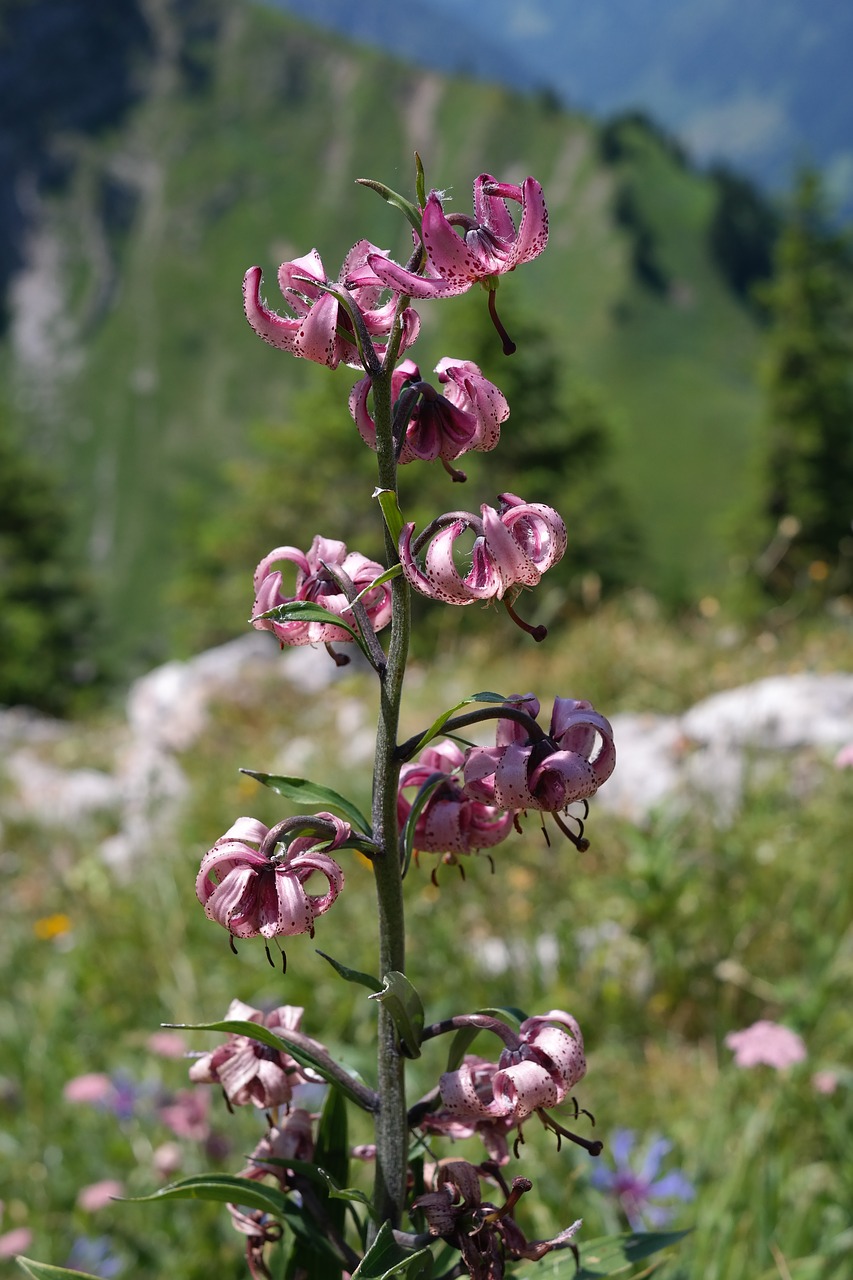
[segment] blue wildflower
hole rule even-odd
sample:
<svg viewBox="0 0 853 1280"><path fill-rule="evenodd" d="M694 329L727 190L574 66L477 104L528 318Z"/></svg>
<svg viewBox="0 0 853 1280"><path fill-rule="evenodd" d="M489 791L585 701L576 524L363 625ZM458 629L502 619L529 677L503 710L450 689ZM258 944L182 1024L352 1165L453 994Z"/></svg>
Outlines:
<svg viewBox="0 0 853 1280"><path fill-rule="evenodd" d="M616 1130L610 1145L614 1168L609 1169L600 1165L592 1172L590 1180L595 1187L617 1200L632 1230L637 1230L660 1227L669 1221L675 1211L674 1206L655 1202L662 1201L691 1201L696 1194L692 1185L679 1171L671 1171L658 1177L664 1159L671 1149L671 1144L663 1138L653 1137L642 1155L632 1162L631 1158L636 1144L636 1135L630 1130Z"/></svg>

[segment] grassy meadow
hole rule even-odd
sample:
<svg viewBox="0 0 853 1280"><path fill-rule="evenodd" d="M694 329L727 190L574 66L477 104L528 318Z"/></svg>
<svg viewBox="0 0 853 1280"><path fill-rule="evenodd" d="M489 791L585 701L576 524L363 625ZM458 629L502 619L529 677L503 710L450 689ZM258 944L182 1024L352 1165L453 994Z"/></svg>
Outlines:
<svg viewBox="0 0 853 1280"><path fill-rule="evenodd" d="M532 1013L563 1007L577 1015L587 1041L589 1069L576 1094L608 1149L617 1130L633 1130L640 1150L658 1135L672 1143L662 1171L679 1170L695 1187L695 1200L676 1207L671 1227L694 1229L654 1274L681 1280L847 1280L853 1249L849 1207L853 1200L853 1018L848 1000L853 967L849 824L853 776L817 754L783 759L749 789L742 812L729 826L707 801L634 827L591 805L586 854L553 837L548 848L534 818L488 859L466 860L464 877L424 856L406 881L410 977L423 996L429 1020L486 1006L513 1005ZM120 872L106 867L98 846L113 830L105 818L71 829L7 821L2 842L6 914L0 947L0 1110L2 1231L29 1228L28 1256L139 1280L243 1277L243 1246L222 1207L209 1204L80 1204L81 1188L115 1178L128 1196L148 1194L173 1176L214 1168L235 1173L260 1134L261 1116L228 1113L216 1091L196 1086L210 1104L191 1137L176 1137L164 1111L187 1087L185 1061L153 1052L147 1041L161 1023L216 1020L235 996L255 1005L304 1004L304 1029L371 1080L373 1010L361 989L341 982L314 948L371 972L370 869L348 853L346 890L310 939L291 939L286 977L270 967L258 942L239 943L237 957L197 904L193 886L200 856L241 812L270 823L287 813L286 802L237 773L237 766L304 773L368 804L371 723L375 694L369 675L356 672L318 696L271 679L216 707L208 731L180 761L193 785L178 829ZM821 622L770 641L699 620L675 627L637 595L533 646L486 652L445 634L437 661L411 669L403 732L427 726L438 709L479 688L589 696L601 710L679 711L708 693L774 672L850 670L853 638L849 624ZM590 1183L593 1160L529 1123L519 1160L508 1169L534 1181L518 1215L530 1239L584 1218L582 1241L627 1228L616 1201ZM801 1033L809 1056L788 1071L737 1068L723 1037L766 1016ZM66 766L105 765L119 737L116 719L102 714L51 749ZM411 1067L410 1098L433 1085L447 1049L435 1041ZM69 1100L63 1090L86 1072L111 1076L111 1095L97 1104ZM481 1158L478 1144L434 1142L435 1152ZM201 1051L215 1043L210 1033L193 1033L186 1046ZM547 1259L520 1272L546 1280L554 1263ZM370 1171L356 1163L352 1181L368 1186ZM352 1140L370 1138L356 1116Z"/></svg>

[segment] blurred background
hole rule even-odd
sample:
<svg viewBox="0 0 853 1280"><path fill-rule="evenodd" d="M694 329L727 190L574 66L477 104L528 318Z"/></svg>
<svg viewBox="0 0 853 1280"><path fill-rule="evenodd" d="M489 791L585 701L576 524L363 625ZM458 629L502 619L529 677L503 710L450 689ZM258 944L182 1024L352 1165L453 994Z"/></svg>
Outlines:
<svg viewBox="0 0 853 1280"><path fill-rule="evenodd" d="M30 1231L33 1253L60 1264L89 1247L84 1269L131 1276L243 1274L239 1250L219 1212L109 1209L106 1227L77 1201L79 1187L113 1176L139 1194L157 1185L156 1150L179 1135L163 1119L186 1069L143 1048L159 1021L214 1019L235 995L254 1003L315 1001L308 1032L365 1053L371 1028L307 944L282 985L248 945L236 961L198 913L192 886L199 856L241 811L272 822L282 803L236 775L236 765L312 775L368 793L373 688L358 669L335 677L313 665L277 667L275 643L187 661L246 633L253 567L275 544L309 545L316 531L379 554L371 461L345 408L355 373L296 362L259 342L243 319L239 286L247 266L262 265L273 307L277 264L317 248L332 279L351 244L363 235L401 259L410 241L403 219L354 179L371 176L412 197L416 150L433 185L467 213L475 175L541 179L552 225L548 253L502 283L499 308L519 352L503 358L480 291L421 309L423 333L413 354L426 374L444 354L474 360L506 392L512 411L497 452L465 460L468 485L454 488L440 467L407 467L400 476L404 511L417 521L509 491L558 507L569 528L569 552L526 605L552 638L536 650L501 617L478 609L420 608L406 732L476 687L592 697L603 712L676 718L701 698L769 676L847 674L853 660L853 327L851 6L802 0L498 0L405 6L337 0L0 0L0 701L2 861L12 907L0 946L8 1003L0 1013L3 1232ZM476 1004L500 1002L570 1008L590 1030L598 1122L636 1129L638 1146L665 1132L698 1197L677 1221L698 1223L688 1262L670 1261L668 1275L807 1279L850 1275L850 1019L838 1002L851 973L848 770L808 734L803 753L745 762L733 803L714 762L688 805L604 812L587 862L521 839L493 879L484 862L463 887L449 868L435 890L424 867L414 899L416 980L441 991L462 914L476 947L453 962ZM810 1057L798 1077L736 1073L723 1035L767 1015L806 1035ZM623 1209L591 1185L580 1161L544 1148L543 1235L565 1199L565 1174L594 1233L624 1225ZM89 1071L132 1082L122 1107L106 1094L85 1114L62 1098L65 1082ZM214 1157L236 1172L251 1135L216 1148L222 1116L173 1167L187 1173ZM354 868L350 904L353 936L369 901L369 876ZM494 949L507 910L519 935L517 951ZM835 1074L831 1094L811 1086L818 1065Z"/></svg>

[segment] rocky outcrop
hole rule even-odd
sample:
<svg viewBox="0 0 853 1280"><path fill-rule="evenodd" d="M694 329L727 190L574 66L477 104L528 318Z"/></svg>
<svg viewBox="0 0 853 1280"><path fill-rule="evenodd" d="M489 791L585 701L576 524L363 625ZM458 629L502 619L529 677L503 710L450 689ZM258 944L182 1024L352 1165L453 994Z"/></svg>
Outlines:
<svg viewBox="0 0 853 1280"><path fill-rule="evenodd" d="M7 817L65 829L108 818L116 831L100 845L105 860L117 869L129 867L137 853L171 835L190 791L180 757L209 729L213 704L262 695L270 680L281 680L304 692L319 693L341 676L323 649L301 648L280 653L268 636L255 632L186 661L172 661L152 671L130 687L125 724L117 729L110 770L88 767L62 768L63 745L74 728L19 709L0 712L0 740L5 760L1 770ZM841 748L853 742L853 674L775 676L707 698L679 716L624 713L612 717L618 760L616 771L593 803L641 825L657 812L674 811L699 803L707 805L717 821L731 822L739 810L745 787L773 770L788 770L793 789L808 785L807 773L826 768ZM359 767L368 768L372 744L362 704L349 694L336 700L339 733L346 738ZM282 771L299 772L300 761L288 758L275 764ZM291 738L287 750L298 751L301 739Z"/></svg>

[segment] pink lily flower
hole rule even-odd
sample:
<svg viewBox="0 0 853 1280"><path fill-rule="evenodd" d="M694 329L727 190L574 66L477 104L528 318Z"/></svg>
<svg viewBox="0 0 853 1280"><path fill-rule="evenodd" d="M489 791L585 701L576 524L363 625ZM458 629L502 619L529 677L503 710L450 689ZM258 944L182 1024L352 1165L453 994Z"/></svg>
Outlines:
<svg viewBox="0 0 853 1280"><path fill-rule="evenodd" d="M470 854L481 849L493 847L506 838L512 829L513 813L504 813L465 794L458 778L466 753L455 743L448 740L436 746L431 746L422 751L418 761L403 765L400 774L398 801L398 817L401 828L408 818L412 804L404 792L418 789L438 774L443 774L446 778L431 795L415 824L414 847L417 851L447 854L445 861L456 862L456 854Z"/></svg>
<svg viewBox="0 0 853 1280"><path fill-rule="evenodd" d="M430 461L440 458L445 465L468 451L491 451L500 438L500 425L509 415L509 405L498 388L484 377L476 363L444 357L435 368L445 391L439 395L430 384L421 381L419 367L409 359L401 362L392 374L392 397L396 402L407 384L420 391L420 398L412 412L405 434L399 458L401 465L417 460ZM349 401L350 410L363 440L372 448L376 448L375 425L368 408L371 379L365 376L353 389Z"/></svg>
<svg viewBox="0 0 853 1280"><path fill-rule="evenodd" d="M517 1048L504 1048L490 1083L491 1097L487 1102L483 1097L483 1080L467 1061L456 1071L444 1073L439 1082L440 1097L448 1113L462 1120L503 1119L517 1125L535 1111L559 1105L586 1072L583 1039L579 1026L571 1014L552 1009L548 1014L529 1018L519 1027ZM559 1022L566 1030L554 1025Z"/></svg>
<svg viewBox="0 0 853 1280"><path fill-rule="evenodd" d="M330 571L351 582L355 592L360 592L383 573L383 567L359 553L348 553L345 543L316 535L307 554L292 546L277 547L258 564L254 576L255 599L251 621L254 628L272 631L283 645L294 646L310 644L352 641L352 636L342 628L327 623L292 621L280 623L258 615L294 600L311 601L354 623L351 605ZM387 583L367 593L362 601L374 631L380 631L391 619L391 590ZM272 567L282 561L290 561L297 566L295 589L292 596L282 594L282 572Z"/></svg>
<svg viewBox="0 0 853 1280"><path fill-rule="evenodd" d="M256 266L249 269L243 279L244 307L248 322L259 336L271 345L297 356L335 368L342 362L356 368L362 366L352 321L345 308L333 295L316 286L329 283L321 258L314 248L309 254L281 265L278 275L281 291L295 316L283 317L268 308L261 299L262 269ZM352 306L360 312L369 337L387 338L393 326L397 300L394 296L382 305L379 300L385 287L375 276L360 284L348 284L349 280L363 268L369 256L382 256L382 251L364 239L355 244L346 257L336 284L348 292ZM403 332L401 352L413 344L419 331L419 317L412 308L406 308L401 317ZM374 345L379 360L385 353L385 343Z"/></svg>
<svg viewBox="0 0 853 1280"><path fill-rule="evenodd" d="M499 719L495 747L474 747L469 750L464 768L465 787L469 794L487 803L516 810L537 809L557 814L570 804L591 797L613 772L616 760L612 728L609 721L584 700L556 698L554 704L548 735L535 739L518 721ZM539 702L531 695L509 699L508 704L526 709L534 719L538 716Z"/></svg>
<svg viewBox="0 0 853 1280"><path fill-rule="evenodd" d="M278 851L279 839L277 827L271 830L255 819L243 816L219 839L203 858L196 880L196 893L208 917L220 924L234 937L247 938L261 935L267 939L313 932L315 918L326 912L335 901L344 884L344 875L339 865L325 851L340 847L349 837L351 829L348 823L328 813L313 815L334 831L329 838L312 834L297 836L282 851ZM324 895L308 894L303 885L316 871L327 879L328 889Z"/></svg>
<svg viewBox="0 0 853 1280"><path fill-rule="evenodd" d="M226 1041L194 1061L189 1070L189 1079L195 1083L220 1084L231 1106L253 1105L264 1110L289 1104L294 1086L305 1078L302 1069L288 1054L271 1049L262 1043L243 1035L229 1035ZM272 1031L299 1031L304 1010L295 1006L282 1006L266 1014L239 1000L232 1000L225 1019L253 1022Z"/></svg>
<svg viewBox="0 0 853 1280"><path fill-rule="evenodd" d="M367 265L382 283L402 294L419 299L451 296L465 292L477 281L493 282L493 277L500 276L537 257L546 247L548 236L548 218L541 185L529 176L521 186L499 182L489 174L480 174L474 182L474 218L461 214L444 215L440 195L434 189L428 196L422 218L422 236L427 259L425 275L413 274L375 250L366 254ZM519 224L516 229L506 200L518 203L521 209Z"/></svg>
<svg viewBox="0 0 853 1280"><path fill-rule="evenodd" d="M422 594L452 604L465 606L478 600L501 599L512 586L536 586L544 572L560 560L566 550L567 534L563 520L554 509L543 504L525 502L516 495L500 494L498 510L483 503L480 517L468 512L454 512L440 517L413 543L414 524L405 525L400 535L399 552L403 572L412 586ZM475 535L470 572L463 578L454 564L454 543L469 528ZM428 544L421 566L415 558L425 540Z"/></svg>

